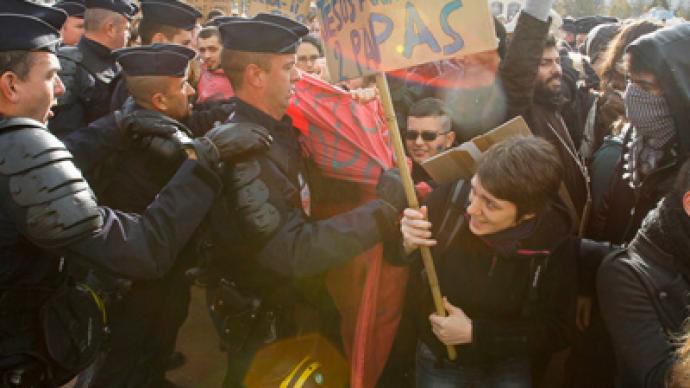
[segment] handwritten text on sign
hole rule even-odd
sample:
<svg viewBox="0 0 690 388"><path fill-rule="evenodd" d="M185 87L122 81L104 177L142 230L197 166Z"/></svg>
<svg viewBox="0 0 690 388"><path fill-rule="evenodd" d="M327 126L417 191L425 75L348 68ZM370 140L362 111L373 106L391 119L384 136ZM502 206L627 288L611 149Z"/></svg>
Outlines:
<svg viewBox="0 0 690 388"><path fill-rule="evenodd" d="M350 79L380 71L388 71L457 56L495 49L497 45L496 36L487 1L470 0L317 0L321 25L321 33L325 45L330 74L336 80Z"/></svg>
<svg viewBox="0 0 690 388"><path fill-rule="evenodd" d="M261 12L271 13L289 17L302 23L306 23L306 18L309 12L310 4L310 0L252 0L249 5L248 15L253 16Z"/></svg>

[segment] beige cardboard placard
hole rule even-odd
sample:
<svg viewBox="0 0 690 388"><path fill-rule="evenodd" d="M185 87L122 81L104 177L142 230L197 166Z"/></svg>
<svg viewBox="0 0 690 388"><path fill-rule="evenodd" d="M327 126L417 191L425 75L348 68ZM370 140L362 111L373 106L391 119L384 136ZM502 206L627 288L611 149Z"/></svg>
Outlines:
<svg viewBox="0 0 690 388"><path fill-rule="evenodd" d="M473 0L317 0L318 13L321 23L321 33L325 48L329 71L333 81L349 79L384 71L389 71L434 61L495 49L497 44L494 26L487 1Z"/></svg>
<svg viewBox="0 0 690 388"><path fill-rule="evenodd" d="M492 145L509 138L517 136L529 136L532 134L524 119L520 115L486 133L475 137L469 141L435 156L422 163L422 166L435 182L441 184L450 183L462 179L469 179L474 174L476 162L479 155L489 149Z"/></svg>
<svg viewBox="0 0 690 388"><path fill-rule="evenodd" d="M249 4L248 11L249 16L254 16L259 13L263 12L276 14L288 17L304 24L310 9L311 0L252 0Z"/></svg>

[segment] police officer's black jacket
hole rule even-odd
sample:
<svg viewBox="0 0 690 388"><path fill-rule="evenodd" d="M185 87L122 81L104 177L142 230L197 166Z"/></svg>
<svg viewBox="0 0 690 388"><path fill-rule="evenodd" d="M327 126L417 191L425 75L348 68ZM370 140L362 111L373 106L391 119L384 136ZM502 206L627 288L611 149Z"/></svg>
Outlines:
<svg viewBox="0 0 690 388"><path fill-rule="evenodd" d="M33 120L14 118L0 121L0 150L2 157L0 164L0 332L0 371L17 363L17 355L32 352L44 358L57 379L70 377L90 362L75 355L93 347L88 341L56 347L64 354L56 354L55 349L46 345L45 324L42 320L47 302L57 295L64 295L63 288L67 283L64 259L83 261L120 275L135 278L152 278L160 276L170 268L179 252L205 215L220 188L216 175L193 161L185 161L175 175L141 217L97 206L90 188L72 161L72 156L62 143L41 124ZM56 311L60 314L77 314L66 321L77 332L77 322L70 319L84 319L93 317L79 317L79 312L64 306ZM69 337L58 329L57 340ZM98 333L85 332L83 338L89 339Z"/></svg>
<svg viewBox="0 0 690 388"><path fill-rule="evenodd" d="M577 251L576 241L570 237L571 221L565 211L555 206L549 207L534 219L489 237L481 238L471 232L466 221L460 226L459 233L449 241L444 240L440 228L445 215L452 206L449 202L454 185L441 185L431 193L427 200L433 235L438 239L438 245L432 249L442 295L446 296L450 303L462 309L473 322L472 344L457 346L459 365L481 365L508 358L550 353L566 347L574 329L576 282L575 256ZM445 357L445 348L432 332L428 317L434 310L429 288L425 280L422 289L412 291L410 296L420 295L415 303L420 339L440 358ZM413 263L413 276L421 276L421 263L419 259ZM457 215L464 218L465 204ZM420 256L417 250L410 258Z"/></svg>
<svg viewBox="0 0 690 388"><path fill-rule="evenodd" d="M306 209L309 201L307 171L298 139L298 133L287 116L279 121L235 97L236 109L227 121L236 123L251 122L267 128L274 140L269 151L235 164L226 177L230 189L226 191L226 204L231 216L225 218L230 222L218 242L221 272L243 289L270 299L274 298L282 300L290 298L284 287L289 279L321 273L356 256L377 243L397 237L395 224L398 218L397 212L389 205L378 199L369 202L348 212L320 221L311 220Z"/></svg>
<svg viewBox="0 0 690 388"><path fill-rule="evenodd" d="M65 85L65 93L58 98L58 104L54 109L55 116L49 121L49 127L54 134L60 138L64 137L73 130L84 127L95 120L104 116L110 112L111 94L121 69L115 60L110 49L86 37L82 37L80 41L76 47L63 46L59 49L58 54L62 68L59 74Z"/></svg>

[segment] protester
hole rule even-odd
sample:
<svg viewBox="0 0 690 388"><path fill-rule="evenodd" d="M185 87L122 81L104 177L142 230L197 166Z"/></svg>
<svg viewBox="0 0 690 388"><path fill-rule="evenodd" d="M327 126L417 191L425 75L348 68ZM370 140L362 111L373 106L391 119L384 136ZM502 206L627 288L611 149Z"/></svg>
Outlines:
<svg viewBox="0 0 690 388"><path fill-rule="evenodd" d="M676 340L683 332L685 322L688 317L688 304L690 265L688 261L690 249L690 163L686 163L679 172L673 188L645 218L641 227L628 248L604 262L598 273L599 296L605 321L613 340L617 361L617 386L634 388L641 387L666 387L675 359L675 353L679 346ZM681 373L687 375L687 370Z"/></svg>
<svg viewBox="0 0 690 388"><path fill-rule="evenodd" d="M313 35L305 35L297 49L296 55L297 55L296 67L307 73L320 76L323 70L323 66L325 65L323 49L319 38Z"/></svg>
<svg viewBox="0 0 690 388"><path fill-rule="evenodd" d="M683 162L690 146L688 123L690 119L690 100L685 84L690 68L680 53L690 46L690 27L687 23L658 30L639 38L627 47L626 66L626 75L629 81L625 94L625 108L630 127L624 136L622 154L612 175L612 180L608 185L609 191L603 199L599 210L592 222L592 235L595 239L617 243L629 241L633 237L645 215L669 189L680 166Z"/></svg>
<svg viewBox="0 0 690 388"><path fill-rule="evenodd" d="M507 118L522 114L533 133L550 141L558 150L564 169L564 182L577 222L584 216L589 198L587 185L588 175L584 162L581 158L559 111L561 100L561 85L562 69L560 65L560 56L556 48L556 40L551 36L547 37L549 25L547 17L552 1L542 2L528 0L519 19L505 59L501 62L500 71L501 79L505 88L508 108Z"/></svg>
<svg viewBox="0 0 690 388"><path fill-rule="evenodd" d="M527 387L533 386L532 368L538 368L553 352L565 348L574 328L576 282L575 269L576 240L568 236L572 222L566 209L558 203L557 195L563 172L558 154L550 142L537 138L515 138L495 145L483 155L471 180L438 187L428 198L428 221L426 207L421 210L406 209L401 224L404 248L409 260L417 260L419 246L432 247L448 317L429 315L432 305L428 288L418 291L427 294L421 312L424 325L417 351L417 387L465 386L500 387L506 386ZM455 363L447 361L443 344L456 346L459 360Z"/></svg>
<svg viewBox="0 0 690 388"><path fill-rule="evenodd" d="M61 0L54 5L54 7L61 9L67 13L68 17L63 26L60 32L63 45L76 46L84 33L84 15L85 9L84 0Z"/></svg>
<svg viewBox="0 0 690 388"><path fill-rule="evenodd" d="M600 96L597 103L597 110L593 143L594 154L590 166L590 170L592 178L592 215L600 214L603 198L610 187L612 176L620 159L623 147L623 134L621 133L627 122L625 115L624 95L626 87L624 58L625 50L629 44L641 36L656 31L662 25L646 20L639 20L625 23L622 27L620 32L611 42L606 51L602 56L602 66L599 72L601 80L600 85ZM588 235L592 236L591 227Z"/></svg>
<svg viewBox="0 0 690 388"><path fill-rule="evenodd" d="M425 182L430 183L431 179L421 166L423 162L452 146L455 140L455 134L452 130L452 123L445 106L441 100L434 98L425 98L412 105L409 112L405 134L405 142L406 148L413 162L412 169L412 177L415 183Z"/></svg>
<svg viewBox="0 0 690 388"><path fill-rule="evenodd" d="M153 278L161 276L168 270L220 191L220 180L213 166L234 154L228 150L237 145L219 136L189 142L183 153L180 168L140 216L97 206L93 192L72 162L72 156L63 143L44 127L58 98L65 91L58 75L59 64L55 53L60 42L59 31L66 18L64 11L36 5L23 0L7 0L0 3L0 32L4 38L0 43L0 121L3 162L0 168L3 201L0 206L2 261L0 268L0 287L2 291L0 325L2 348L0 355L0 381L9 386L53 387L65 384L94 360L104 340L105 312L97 292L71 278L70 266L74 263L85 263L128 278Z"/></svg>
<svg viewBox="0 0 690 388"><path fill-rule="evenodd" d="M227 100L235 95L232 87L221 66L220 56L222 47L220 40L220 35L217 27L213 26L207 26L202 29L198 35L197 44L200 58L202 62L201 74L197 88L198 97L196 102L201 103L209 101Z"/></svg>

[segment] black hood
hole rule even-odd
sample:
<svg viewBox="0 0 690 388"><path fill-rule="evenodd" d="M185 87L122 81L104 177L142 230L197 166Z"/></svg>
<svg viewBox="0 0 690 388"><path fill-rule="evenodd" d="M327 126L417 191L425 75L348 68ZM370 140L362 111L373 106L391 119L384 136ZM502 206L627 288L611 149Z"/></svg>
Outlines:
<svg viewBox="0 0 690 388"><path fill-rule="evenodd" d="M684 159L690 152L690 54L690 23L685 23L661 29L653 33L645 35L636 40L628 47L627 51L632 53L644 63L648 68L655 69L654 73L663 91L672 113L675 125L678 131L681 152Z"/></svg>

